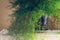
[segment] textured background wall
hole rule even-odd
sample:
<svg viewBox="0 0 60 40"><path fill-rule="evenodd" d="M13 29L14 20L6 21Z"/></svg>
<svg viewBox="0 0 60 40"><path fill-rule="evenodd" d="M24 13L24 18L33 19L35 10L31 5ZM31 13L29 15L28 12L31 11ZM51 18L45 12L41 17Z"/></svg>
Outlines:
<svg viewBox="0 0 60 40"><path fill-rule="evenodd" d="M0 30L4 28L8 28L8 27L10 24L10 19L9 14L13 13L12 12L12 10L8 9L9 1L10 0L0 0Z"/></svg>

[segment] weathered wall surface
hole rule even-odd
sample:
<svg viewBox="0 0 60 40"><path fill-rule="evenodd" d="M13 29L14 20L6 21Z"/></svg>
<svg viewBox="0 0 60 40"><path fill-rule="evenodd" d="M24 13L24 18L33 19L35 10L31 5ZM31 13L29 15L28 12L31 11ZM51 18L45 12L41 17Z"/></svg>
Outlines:
<svg viewBox="0 0 60 40"><path fill-rule="evenodd" d="M8 28L10 24L10 19L11 19L9 15L10 14L12 13L12 10L8 9L9 1L10 0L0 0L0 30L4 28Z"/></svg>
<svg viewBox="0 0 60 40"><path fill-rule="evenodd" d="M60 30L60 21L58 21L56 17L52 17L48 19L48 29L51 30Z"/></svg>

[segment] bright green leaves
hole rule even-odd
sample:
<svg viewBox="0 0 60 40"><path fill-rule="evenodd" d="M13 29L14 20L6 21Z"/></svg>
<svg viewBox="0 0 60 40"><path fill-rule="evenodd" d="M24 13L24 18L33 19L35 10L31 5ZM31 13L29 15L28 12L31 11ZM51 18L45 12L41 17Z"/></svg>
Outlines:
<svg viewBox="0 0 60 40"><path fill-rule="evenodd" d="M58 9L60 9L60 1L59 1L55 3L55 7Z"/></svg>
<svg viewBox="0 0 60 40"><path fill-rule="evenodd" d="M53 16L55 16L59 14L60 13L56 13L59 11L60 7L60 0L53 0L49 2L46 9L48 15Z"/></svg>
<svg viewBox="0 0 60 40"><path fill-rule="evenodd" d="M44 15L44 11L43 10L39 10L37 11L33 11L33 12L32 16L35 22L39 21L38 20L38 19L42 18L40 17Z"/></svg>

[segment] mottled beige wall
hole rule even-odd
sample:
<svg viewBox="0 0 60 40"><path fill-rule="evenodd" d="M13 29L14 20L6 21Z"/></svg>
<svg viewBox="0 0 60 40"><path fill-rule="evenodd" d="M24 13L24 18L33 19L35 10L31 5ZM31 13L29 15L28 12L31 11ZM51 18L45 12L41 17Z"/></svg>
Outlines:
<svg viewBox="0 0 60 40"><path fill-rule="evenodd" d="M56 17L52 17L48 19L48 29L51 30L60 30L60 21L58 21Z"/></svg>
<svg viewBox="0 0 60 40"><path fill-rule="evenodd" d="M7 8L9 4L9 0L0 0L0 30L4 28L8 28L10 24L10 21L11 17L9 17L9 13L10 15L12 13L12 9L11 11L9 8Z"/></svg>

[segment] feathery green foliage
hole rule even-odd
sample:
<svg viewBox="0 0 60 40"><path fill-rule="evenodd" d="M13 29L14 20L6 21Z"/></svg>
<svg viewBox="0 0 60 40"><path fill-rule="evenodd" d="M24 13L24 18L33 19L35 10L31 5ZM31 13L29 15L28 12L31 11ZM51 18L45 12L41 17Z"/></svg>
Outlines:
<svg viewBox="0 0 60 40"><path fill-rule="evenodd" d="M18 6L18 7L13 14L15 16L15 19L14 22L12 23L12 25L11 25L12 27L11 27L10 32L13 34L15 33L15 34L22 34L22 35L25 35L24 37L26 37L26 39L25 40L29 40L30 37L35 34L35 27L40 27L40 25L37 24L38 21L41 18L41 16L47 14L51 16L56 16L57 15L59 18L60 16L58 16L59 15L59 13L57 13L57 10L60 10L60 4L59 4L60 3L60 0L13 0L13 2L10 2L12 4L12 8L16 8ZM29 38L27 37L30 36ZM32 38L31 40L33 40ZM30 35L30 34L32 34ZM28 34L28 35L27 34ZM28 38L28 39L27 39Z"/></svg>

